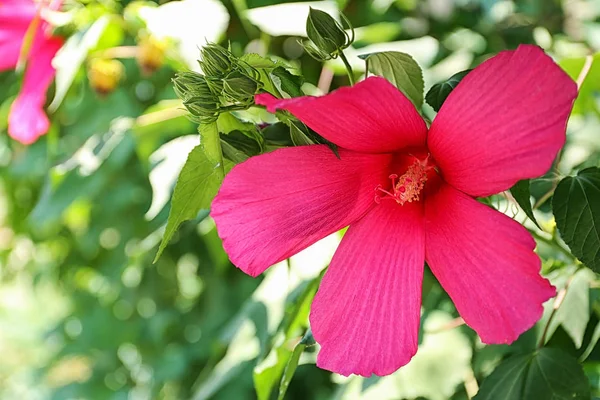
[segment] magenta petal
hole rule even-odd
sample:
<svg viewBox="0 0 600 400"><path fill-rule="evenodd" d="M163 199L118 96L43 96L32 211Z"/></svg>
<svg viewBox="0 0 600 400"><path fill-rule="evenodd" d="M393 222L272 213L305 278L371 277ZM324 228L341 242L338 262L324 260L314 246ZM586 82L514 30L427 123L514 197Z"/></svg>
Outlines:
<svg viewBox="0 0 600 400"><path fill-rule="evenodd" d="M310 321L315 340L322 346L316 363L319 367L345 375L355 374L367 377L375 374L380 376L390 374L409 362L417 351L424 258L424 238L422 204L411 203L401 206L392 201L384 201L362 219L351 226L342 241L322 281L311 308Z"/></svg>
<svg viewBox="0 0 600 400"><path fill-rule="evenodd" d="M519 180L541 176L548 171L558 151L564 145L566 125L577 91L576 83L539 48L531 45L522 45L515 51L505 51L485 62L468 74L450 95L434 120L428 136L428 146L444 175L446 181L462 191L474 196L486 196L506 190Z"/></svg>
<svg viewBox="0 0 600 400"><path fill-rule="evenodd" d="M375 187L387 179L386 172L391 159L390 155L361 154L339 149L340 160L325 144L281 149L252 158L234 167L226 177L212 205L211 215L214 219L225 250L234 264L250 275L256 276L272 265L293 255L319 240L357 220L374 204Z"/></svg>
<svg viewBox="0 0 600 400"><path fill-rule="evenodd" d="M289 111L312 129L328 140L344 148L362 152L389 152L412 146L424 146L427 129L425 123L411 102L398 90L385 79L378 77L371 77L351 87L345 87L338 89L327 95L319 97L308 96L289 99L278 99L268 94L256 95L256 104L265 105L271 113L280 108Z"/></svg>
<svg viewBox="0 0 600 400"><path fill-rule="evenodd" d="M30 144L34 142L42 135L46 133L49 127L49 122L43 108L46 100L46 93L55 76L55 70L51 64L52 60L62 44L62 40L55 38L47 39L39 36L39 41L35 42L28 61L21 91L11 108L9 119L9 132L10 136L24 144Z"/></svg>
<svg viewBox="0 0 600 400"><path fill-rule="evenodd" d="M445 183L436 194L426 200L425 208L426 230L426 259L432 271L454 302L465 322L479 334L483 342L490 344L511 343L522 333L533 326L543 313L542 303L555 295L555 289L548 281L540 276L540 259L534 252L535 242L525 228L507 216L480 203Z"/></svg>

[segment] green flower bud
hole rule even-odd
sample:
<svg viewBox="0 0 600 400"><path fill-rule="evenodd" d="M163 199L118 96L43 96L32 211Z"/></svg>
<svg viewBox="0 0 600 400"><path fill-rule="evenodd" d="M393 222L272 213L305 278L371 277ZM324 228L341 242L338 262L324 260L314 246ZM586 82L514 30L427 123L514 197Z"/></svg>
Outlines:
<svg viewBox="0 0 600 400"><path fill-rule="evenodd" d="M208 43L201 51L201 58L199 61L200 67L205 75L211 77L219 77L225 75L231 68L233 55L226 49L214 43Z"/></svg>
<svg viewBox="0 0 600 400"><path fill-rule="evenodd" d="M223 81L223 93L227 100L234 102L246 102L251 100L259 88L259 83L254 79L237 71L234 71L227 76Z"/></svg>
<svg viewBox="0 0 600 400"><path fill-rule="evenodd" d="M352 29L352 38L348 35L341 24L328 14L322 11L316 9L310 8L309 14L307 19L306 26L307 35L312 43L312 46L306 43L303 45L312 57L317 56L322 59L335 58L341 51L349 46L354 41L354 34ZM347 25L350 26L349 21L342 15L343 18Z"/></svg>
<svg viewBox="0 0 600 400"><path fill-rule="evenodd" d="M218 97L213 91L209 85L206 78L200 74L193 72L182 72L177 74L173 81L176 94L181 98L186 109L199 121L208 122L214 121L218 117L220 109L220 103Z"/></svg>

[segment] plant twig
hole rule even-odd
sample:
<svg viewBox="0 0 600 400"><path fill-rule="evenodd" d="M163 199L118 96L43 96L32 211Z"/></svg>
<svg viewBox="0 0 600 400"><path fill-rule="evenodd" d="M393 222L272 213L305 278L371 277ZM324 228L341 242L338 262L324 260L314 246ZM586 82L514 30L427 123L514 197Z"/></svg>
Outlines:
<svg viewBox="0 0 600 400"><path fill-rule="evenodd" d="M590 70L593 63L593 56L591 55L587 55L589 56L586 56L585 62L576 81L578 90L580 90L580 89L584 82Z"/></svg>

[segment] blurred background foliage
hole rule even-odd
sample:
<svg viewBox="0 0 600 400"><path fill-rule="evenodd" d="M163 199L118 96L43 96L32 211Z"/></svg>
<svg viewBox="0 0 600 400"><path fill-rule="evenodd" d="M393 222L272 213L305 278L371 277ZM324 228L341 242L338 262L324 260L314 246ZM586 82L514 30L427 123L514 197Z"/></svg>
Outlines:
<svg viewBox="0 0 600 400"><path fill-rule="evenodd" d="M198 47L212 41L228 46L235 55L254 53L284 59L304 75L304 93L318 94L349 82L338 59L323 64L309 57L297 42L304 30L307 7L267 0L192 0L165 2L90 0L66 2L57 32L70 37L55 61L59 72L48 102L53 124L48 135L26 148L6 136L8 110L21 85L18 73L0 73L0 365L0 399L269 399L278 394L282 374L289 385L286 399L468 399L474 396L486 376L507 356L535 349L545 328L548 347L558 347L582 362L594 394L600 395L600 351L596 345L600 332L600 281L571 256L557 237L536 233L544 270L558 288L570 287L551 322L552 300L543 319L511 346L483 346L473 331L462 325L454 306L430 273L425 275L420 349L413 362L388 378L338 377L315 367L316 346L303 347L295 373L285 365L307 327L307 314L319 274L327 264L340 238L335 234L254 280L230 265L207 211L181 226L157 263L152 263L164 231L175 181L189 151L198 144L197 126L187 118L170 82L177 70L197 69ZM476 65L494 53L528 42L542 46L576 79L588 55L596 54L569 125L568 142L555 171L531 184L535 215L547 232L555 232L548 194L560 176L584 167L599 165L600 149L600 0L342 0L319 2L319 7L335 15L342 10L356 29L356 42L346 51L356 72L365 69L357 54L394 49L411 54L424 70L425 88ZM512 200L499 196L489 201L521 222L527 219ZM425 105L424 113L432 118L434 111Z"/></svg>

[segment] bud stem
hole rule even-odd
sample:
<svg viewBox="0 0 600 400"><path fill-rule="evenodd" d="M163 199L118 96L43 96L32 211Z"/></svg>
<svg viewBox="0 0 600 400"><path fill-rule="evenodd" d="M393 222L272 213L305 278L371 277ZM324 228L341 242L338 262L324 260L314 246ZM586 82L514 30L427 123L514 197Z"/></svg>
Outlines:
<svg viewBox="0 0 600 400"><path fill-rule="evenodd" d="M350 83L353 86L355 83L354 74L352 68L347 59L343 51L340 51L339 55L343 62L346 68Z"/></svg>

